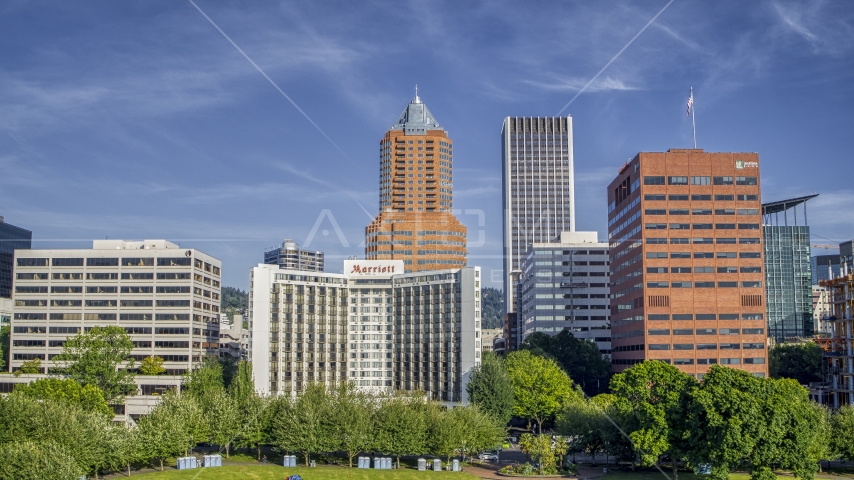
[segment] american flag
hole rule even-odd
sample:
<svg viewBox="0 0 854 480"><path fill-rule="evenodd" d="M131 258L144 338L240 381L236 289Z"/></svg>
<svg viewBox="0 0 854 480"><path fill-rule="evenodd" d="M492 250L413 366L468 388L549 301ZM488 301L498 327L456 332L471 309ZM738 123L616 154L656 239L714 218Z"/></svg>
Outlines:
<svg viewBox="0 0 854 480"><path fill-rule="evenodd" d="M692 89L691 89L687 103L687 109L686 116L690 115L693 104L693 93Z"/></svg>

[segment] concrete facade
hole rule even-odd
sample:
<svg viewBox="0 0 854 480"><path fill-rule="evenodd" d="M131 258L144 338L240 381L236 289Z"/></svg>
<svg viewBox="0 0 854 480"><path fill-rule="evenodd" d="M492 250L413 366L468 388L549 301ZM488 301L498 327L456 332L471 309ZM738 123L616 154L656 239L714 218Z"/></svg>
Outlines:
<svg viewBox="0 0 854 480"><path fill-rule="evenodd" d="M607 189L611 273L612 363L617 372L643 360L656 359L673 364L685 372L700 377L713 364L720 364L767 376L767 362L763 260L760 208L759 158L757 153L708 153L701 150L673 149L660 153L642 152L623 166Z"/></svg>
<svg viewBox="0 0 854 480"><path fill-rule="evenodd" d="M323 252L317 251L312 251L303 249L291 239L285 239L280 247L274 248L265 252L264 257L264 264L278 265L282 269L307 271L324 272L324 256Z"/></svg>
<svg viewBox="0 0 854 480"><path fill-rule="evenodd" d="M832 314L829 320L831 327L830 337L822 340L825 351L826 373L829 378L826 390L829 404L834 410L842 406L854 404L854 274L850 273L841 277L831 280L823 281L820 286L828 288L832 307Z"/></svg>
<svg viewBox="0 0 854 480"><path fill-rule="evenodd" d="M833 311L829 288L818 285L812 287L812 297L813 319L816 334L822 336L829 337L832 333L832 326L829 320L833 315Z"/></svg>
<svg viewBox="0 0 854 480"><path fill-rule="evenodd" d="M550 242L563 231L575 231L574 167L572 117L568 117L505 117L502 128L502 179L504 279L505 313L515 312L516 288L519 282L521 265L530 244Z"/></svg>
<svg viewBox="0 0 854 480"><path fill-rule="evenodd" d="M204 355L218 355L221 261L194 249L183 248L164 240L126 241L118 240L95 240L91 249L17 250L13 318L12 323L10 372L19 369L24 361L40 358L43 366L50 367L50 360L61 351L66 338L96 326L118 325L126 329L134 342L133 357L138 362L150 355L162 357L168 374L182 374L196 366Z"/></svg>
<svg viewBox="0 0 854 480"><path fill-rule="evenodd" d="M230 358L235 361L248 360L249 329L243 328L243 323L244 319L243 315L234 315L233 320L228 320L223 314L220 321L219 336L219 352L220 358Z"/></svg>
<svg viewBox="0 0 854 480"><path fill-rule="evenodd" d="M250 354L256 387L264 394L294 394L302 390L307 382L323 382L329 386L344 381L353 381L361 389L376 393L389 393L395 391L423 391L435 399L451 403L466 403L465 388L471 369L480 362L481 345L480 318L480 269L476 267L403 274L403 261L347 260L342 274L309 275L304 272L283 271L260 265L251 270L250 295Z"/></svg>
<svg viewBox="0 0 854 480"><path fill-rule="evenodd" d="M611 353L611 347L608 243L599 242L597 232L563 232L551 243L535 243L530 246L522 264L520 282L518 286L518 325L520 342L536 331L555 336L563 330L568 330L577 338L585 339L596 343L601 353L606 356Z"/></svg>

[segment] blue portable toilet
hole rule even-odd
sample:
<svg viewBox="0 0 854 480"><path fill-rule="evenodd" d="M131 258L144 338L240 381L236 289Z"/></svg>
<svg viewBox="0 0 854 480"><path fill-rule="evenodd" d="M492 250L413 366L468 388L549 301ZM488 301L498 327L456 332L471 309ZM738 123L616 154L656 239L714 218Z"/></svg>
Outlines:
<svg viewBox="0 0 854 480"><path fill-rule="evenodd" d="M458 459L453 459L452 468L453 471L456 472L460 471L460 464Z"/></svg>

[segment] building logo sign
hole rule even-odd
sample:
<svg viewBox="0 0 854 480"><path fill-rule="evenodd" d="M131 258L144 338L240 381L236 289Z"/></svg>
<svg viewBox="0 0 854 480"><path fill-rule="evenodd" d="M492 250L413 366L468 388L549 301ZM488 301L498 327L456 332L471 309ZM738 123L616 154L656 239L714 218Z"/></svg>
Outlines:
<svg viewBox="0 0 854 480"><path fill-rule="evenodd" d="M746 162L742 160L736 160L735 165L736 169L753 168L758 168L758 162Z"/></svg>
<svg viewBox="0 0 854 480"><path fill-rule="evenodd" d="M343 273L351 277L364 276L389 276L405 273L404 261L400 260L345 260Z"/></svg>
<svg viewBox="0 0 854 480"><path fill-rule="evenodd" d="M354 264L351 271L348 273L353 274L358 274L381 273L395 273L395 265L381 266L362 266L358 264Z"/></svg>

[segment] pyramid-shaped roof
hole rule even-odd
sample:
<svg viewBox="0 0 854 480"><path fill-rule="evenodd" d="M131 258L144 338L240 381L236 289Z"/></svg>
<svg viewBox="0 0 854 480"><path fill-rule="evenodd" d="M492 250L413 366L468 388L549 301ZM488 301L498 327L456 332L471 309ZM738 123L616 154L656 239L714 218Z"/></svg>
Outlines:
<svg viewBox="0 0 854 480"><path fill-rule="evenodd" d="M394 129L403 130L405 134L424 134L428 130L444 130L417 94L415 97L401 114L397 122L390 128Z"/></svg>

